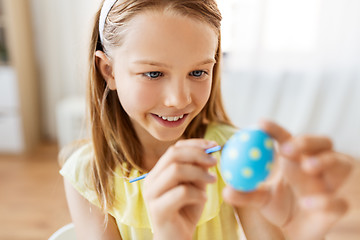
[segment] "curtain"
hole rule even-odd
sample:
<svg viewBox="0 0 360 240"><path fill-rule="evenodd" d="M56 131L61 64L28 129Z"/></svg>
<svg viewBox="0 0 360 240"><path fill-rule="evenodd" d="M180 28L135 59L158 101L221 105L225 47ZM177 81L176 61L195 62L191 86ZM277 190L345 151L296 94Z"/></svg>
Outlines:
<svg viewBox="0 0 360 240"><path fill-rule="evenodd" d="M223 14L222 31L222 46L225 53L223 84L223 93L226 107L235 124L241 127L255 123L261 116L273 119L286 127L295 134L312 133L328 135L334 139L336 149L360 157L360 93L360 1L356 0L217 0ZM87 44L92 23L92 18L101 0L30 0L39 69L41 80L42 123L45 135L52 139L56 139L58 134L56 129L55 110L60 101L70 96L83 96L85 87L87 53Z"/></svg>
<svg viewBox="0 0 360 240"><path fill-rule="evenodd" d="M41 119L44 136L52 140L56 140L59 134L56 125L56 110L59 102L68 97L81 96L85 96L85 85L87 74L86 66L88 58L88 44L90 37L90 32L93 22L93 17L101 1L97 0L30 0L32 16L32 22L35 39L35 47L36 51L38 68L40 76L41 108L42 115Z"/></svg>
<svg viewBox="0 0 360 240"><path fill-rule="evenodd" d="M355 0L231 0L219 2L223 13L223 48L225 52L223 83L223 93L226 107L232 119L237 126L242 127L256 123L259 118L263 117L275 120L295 134L319 134L329 136L333 138L336 150L342 151L356 157L360 157L360 8L360 1Z"/></svg>

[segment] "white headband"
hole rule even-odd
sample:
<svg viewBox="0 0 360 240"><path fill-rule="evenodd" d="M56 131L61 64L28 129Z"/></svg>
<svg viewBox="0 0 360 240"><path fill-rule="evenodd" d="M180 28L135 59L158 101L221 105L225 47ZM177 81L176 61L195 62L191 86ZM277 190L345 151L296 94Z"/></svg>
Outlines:
<svg viewBox="0 0 360 240"><path fill-rule="evenodd" d="M99 20L99 28L100 40L102 44L103 42L103 34L105 22L108 15L110 11L114 5L117 1L118 0L105 0L102 7Z"/></svg>

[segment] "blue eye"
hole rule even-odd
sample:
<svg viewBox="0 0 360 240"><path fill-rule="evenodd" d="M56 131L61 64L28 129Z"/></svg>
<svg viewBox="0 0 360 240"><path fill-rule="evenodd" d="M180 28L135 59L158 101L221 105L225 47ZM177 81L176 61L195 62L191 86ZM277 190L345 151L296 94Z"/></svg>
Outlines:
<svg viewBox="0 0 360 240"><path fill-rule="evenodd" d="M164 75L160 72L158 71L152 71L154 72L150 72L144 73L144 75L152 79L155 79L160 77Z"/></svg>
<svg viewBox="0 0 360 240"><path fill-rule="evenodd" d="M190 74L190 75L198 78L202 76L204 74L206 74L206 72L202 70L194 70L196 71L192 71Z"/></svg>

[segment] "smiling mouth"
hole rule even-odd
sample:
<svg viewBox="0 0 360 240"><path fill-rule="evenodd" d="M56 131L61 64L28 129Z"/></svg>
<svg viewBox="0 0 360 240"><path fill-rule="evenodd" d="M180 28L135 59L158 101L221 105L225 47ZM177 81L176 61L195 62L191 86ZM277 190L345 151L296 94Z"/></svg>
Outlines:
<svg viewBox="0 0 360 240"><path fill-rule="evenodd" d="M183 114L179 116L162 116L155 114L160 118L161 118L166 121L173 122L177 121L183 118L184 116L184 114Z"/></svg>

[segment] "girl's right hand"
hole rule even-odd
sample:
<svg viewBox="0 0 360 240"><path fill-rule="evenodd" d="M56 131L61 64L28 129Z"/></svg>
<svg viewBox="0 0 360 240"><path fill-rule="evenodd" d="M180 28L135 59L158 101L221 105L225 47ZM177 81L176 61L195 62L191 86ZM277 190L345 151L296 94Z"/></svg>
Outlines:
<svg viewBox="0 0 360 240"><path fill-rule="evenodd" d="M208 141L201 139L191 139L187 140L182 140L170 147L160 159L145 179L143 196L147 206L154 233L154 239L192 239L197 223L199 220L207 199L206 192L206 185L216 181L216 177L209 173L208 169L216 165L216 159L209 154L205 154L205 149L216 146L215 142Z"/></svg>

